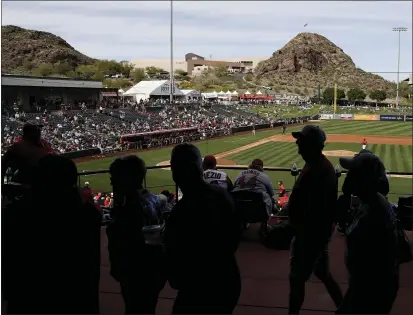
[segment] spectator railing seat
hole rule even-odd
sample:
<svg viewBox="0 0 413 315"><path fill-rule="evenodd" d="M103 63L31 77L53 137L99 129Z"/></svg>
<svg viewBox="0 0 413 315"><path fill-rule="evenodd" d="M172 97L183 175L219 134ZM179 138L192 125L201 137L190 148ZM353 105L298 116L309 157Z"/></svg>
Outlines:
<svg viewBox="0 0 413 315"><path fill-rule="evenodd" d="M242 191L235 191L231 193L235 202L236 211L245 227L251 223L261 223L260 233L266 233L268 226L269 215L267 211L267 207L264 201L262 193L253 191L244 190Z"/></svg>

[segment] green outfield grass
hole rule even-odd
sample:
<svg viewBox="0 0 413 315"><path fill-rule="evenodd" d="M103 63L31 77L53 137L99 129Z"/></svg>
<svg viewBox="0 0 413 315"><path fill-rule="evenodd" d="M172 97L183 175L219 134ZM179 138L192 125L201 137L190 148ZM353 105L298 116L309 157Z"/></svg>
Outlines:
<svg viewBox="0 0 413 315"><path fill-rule="evenodd" d="M320 124L327 134L358 134L362 137L368 135L405 136L412 136L412 124L404 122L370 122L348 121L328 121ZM290 167L295 161L299 167L303 165L303 161L297 153L297 149L294 143L276 143L272 142L226 157L234 161L238 164L248 164L253 158L261 158L266 165L285 167ZM267 137L281 133L280 128L259 132L255 135L247 134L201 142L196 143L203 155L222 153ZM412 146L392 145L371 145L370 149L381 157L387 168L392 171L412 171ZM173 190L173 181L169 170L148 170L147 181L147 187L157 186L152 190L159 191L164 188ZM157 149L149 151L139 152L138 155L143 158L148 166L169 160L172 148ZM81 176L80 180L81 184L86 180L90 182L92 189L107 191L111 191L108 174L88 176ZM392 192L399 194L411 194L412 188L412 179L390 178ZM114 158L107 158L78 164L78 171L108 169ZM360 143L328 143L325 150L347 150L356 152L360 150ZM287 187L292 187L294 179L289 173L268 172L274 183L281 180L285 183ZM227 171L231 178L236 178L239 171ZM287 132L301 129L301 126L287 128ZM329 157L335 166L338 162L338 157Z"/></svg>

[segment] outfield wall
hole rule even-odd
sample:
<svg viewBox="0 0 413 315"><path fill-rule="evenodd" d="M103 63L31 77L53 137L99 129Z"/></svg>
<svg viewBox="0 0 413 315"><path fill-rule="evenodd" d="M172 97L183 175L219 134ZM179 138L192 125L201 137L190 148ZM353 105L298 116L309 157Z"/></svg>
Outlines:
<svg viewBox="0 0 413 315"><path fill-rule="evenodd" d="M384 115L364 114L321 114L319 119L326 120L345 120L368 121L402 121L409 122L413 121L413 115Z"/></svg>

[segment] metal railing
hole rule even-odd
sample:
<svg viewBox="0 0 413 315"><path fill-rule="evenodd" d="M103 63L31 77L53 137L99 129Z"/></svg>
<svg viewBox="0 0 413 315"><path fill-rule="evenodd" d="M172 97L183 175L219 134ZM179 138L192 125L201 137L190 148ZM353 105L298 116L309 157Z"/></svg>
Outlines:
<svg viewBox="0 0 413 315"><path fill-rule="evenodd" d="M294 178L294 182L295 182L302 169L295 167L295 162L291 168L275 167L264 167L263 170L273 172L289 172ZM79 186L81 185L80 180L80 176L87 176L101 174L108 174L110 170L103 170L85 171L78 173L78 180ZM145 175L144 182L144 187L149 189L153 188L166 187L175 187L175 191L177 196L178 196L179 187L175 184L170 184L147 186L147 180ZM218 169L223 170L246 170L249 168L245 166L219 166ZM154 166L148 166L146 170L166 169L172 167L169 165L158 165ZM395 175L412 176L413 173L409 172L387 172L387 175ZM348 172L345 170L341 170L338 164L335 169L337 178L341 177L342 174L346 174ZM286 189L287 191L291 191L291 189ZM391 192L388 194L396 194ZM339 192L342 191L338 188Z"/></svg>

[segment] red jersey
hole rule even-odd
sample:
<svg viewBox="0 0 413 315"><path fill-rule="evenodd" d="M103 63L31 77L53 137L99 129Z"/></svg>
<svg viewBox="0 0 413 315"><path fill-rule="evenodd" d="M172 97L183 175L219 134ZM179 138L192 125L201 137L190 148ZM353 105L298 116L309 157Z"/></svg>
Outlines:
<svg viewBox="0 0 413 315"><path fill-rule="evenodd" d="M367 140L365 139L363 139L362 143L363 145L367 145Z"/></svg>

